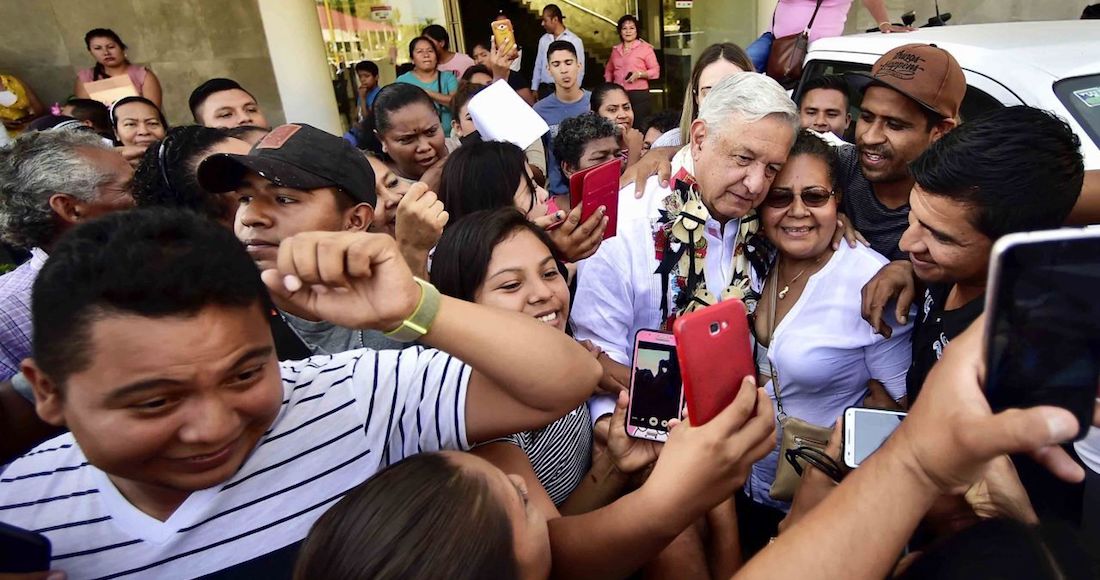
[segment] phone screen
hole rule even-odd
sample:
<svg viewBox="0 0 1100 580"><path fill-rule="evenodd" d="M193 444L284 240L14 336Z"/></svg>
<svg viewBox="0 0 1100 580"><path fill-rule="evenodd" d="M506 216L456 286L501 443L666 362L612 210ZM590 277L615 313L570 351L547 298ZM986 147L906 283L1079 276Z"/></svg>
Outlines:
<svg viewBox="0 0 1100 580"><path fill-rule="evenodd" d="M1079 417L1082 437L1090 424L1100 376L1100 304L1096 289L1100 287L1100 237L1018 244L1008 247L1002 255L998 279L994 281L994 306L989 328L987 396L993 410L1049 405L1065 407Z"/></svg>
<svg viewBox="0 0 1100 580"><path fill-rule="evenodd" d="M674 346L641 341L638 343L634 363L632 382L633 388L628 421L630 426L650 429L667 430L669 421L679 417L682 384L676 351Z"/></svg>
<svg viewBox="0 0 1100 580"><path fill-rule="evenodd" d="M854 423L852 428L853 438L850 442L853 449L852 457L854 465L858 465L863 462L885 442L905 417L905 413L880 412L873 410L855 409L852 418Z"/></svg>

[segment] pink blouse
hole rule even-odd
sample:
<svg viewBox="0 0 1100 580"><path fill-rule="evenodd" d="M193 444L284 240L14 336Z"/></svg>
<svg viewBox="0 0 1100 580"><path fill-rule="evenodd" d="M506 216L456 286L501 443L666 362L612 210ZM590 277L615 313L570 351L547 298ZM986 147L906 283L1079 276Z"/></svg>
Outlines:
<svg viewBox="0 0 1100 580"><path fill-rule="evenodd" d="M143 66L132 64L127 68L127 73L138 94L143 96L143 85L147 75L147 69ZM78 79L83 83L93 82L93 68L78 70Z"/></svg>
<svg viewBox="0 0 1100 580"><path fill-rule="evenodd" d="M777 38L801 33L808 23L814 11L816 4L816 0L779 0L774 13L774 25L771 33ZM812 42L820 38L840 36L843 32L849 10L853 0L823 0L819 11L810 32L810 41Z"/></svg>
<svg viewBox="0 0 1100 580"><path fill-rule="evenodd" d="M627 51L622 43L614 46L606 66L604 77L607 82L613 82L623 86L628 91L649 89L649 83L647 79L637 79L632 82L626 82L626 75L632 71L645 71L649 79L657 79L661 71L652 45L639 39L632 48Z"/></svg>

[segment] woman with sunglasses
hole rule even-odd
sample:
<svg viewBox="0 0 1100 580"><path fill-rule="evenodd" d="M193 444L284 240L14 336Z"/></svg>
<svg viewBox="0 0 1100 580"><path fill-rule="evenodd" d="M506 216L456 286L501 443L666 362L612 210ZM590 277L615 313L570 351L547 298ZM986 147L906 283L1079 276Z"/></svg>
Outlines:
<svg viewBox="0 0 1100 580"><path fill-rule="evenodd" d="M895 332L889 340L879 335L861 318L861 289L888 260L866 246L842 244L834 251L832 241L838 227L839 192L835 183L837 157L833 148L811 133L803 130L797 137L789 157L758 210L762 229L777 251L755 312L754 326L758 382L775 402L775 381L778 385L784 413L824 427L832 426L848 406L863 405L866 398L874 406L894 406L904 402L906 374L911 361L910 326L889 321ZM778 447L754 466L745 491L753 501L749 509L738 510L754 524L741 527L759 534L763 541L776 534L776 526L790 506L768 496L780 460ZM761 542L755 537L746 539L747 550Z"/></svg>

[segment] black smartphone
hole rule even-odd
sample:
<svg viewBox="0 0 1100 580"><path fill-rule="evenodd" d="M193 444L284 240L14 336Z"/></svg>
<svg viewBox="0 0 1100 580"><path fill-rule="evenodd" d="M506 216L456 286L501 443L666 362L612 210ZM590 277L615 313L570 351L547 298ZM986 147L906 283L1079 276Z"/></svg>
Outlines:
<svg viewBox="0 0 1100 580"><path fill-rule="evenodd" d="M993 410L1050 405L1064 407L1075 415L1081 425L1076 439L1083 439L1091 425L1100 383L1100 229L1084 228L1012 234L1002 237L993 247L986 298L986 344L987 366L986 395Z"/></svg>
<svg viewBox="0 0 1100 580"><path fill-rule="evenodd" d="M46 571L50 570L51 550L51 545L49 541L44 535L0 522L0 573L9 574L29 573Z"/></svg>

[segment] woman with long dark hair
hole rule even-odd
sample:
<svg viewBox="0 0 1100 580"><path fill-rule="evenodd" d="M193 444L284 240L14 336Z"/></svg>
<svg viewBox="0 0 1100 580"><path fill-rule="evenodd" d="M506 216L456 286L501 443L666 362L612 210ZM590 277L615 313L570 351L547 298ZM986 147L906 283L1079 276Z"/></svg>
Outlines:
<svg viewBox="0 0 1100 580"><path fill-rule="evenodd" d="M145 66L133 64L129 61L126 51L128 47L112 29L97 28L87 32L84 39L87 49L97 62L93 67L80 70L74 89L75 96L79 98L90 98L85 83L121 76L127 76L132 84L137 95L147 98L159 108L161 106L162 92L158 77Z"/></svg>

